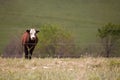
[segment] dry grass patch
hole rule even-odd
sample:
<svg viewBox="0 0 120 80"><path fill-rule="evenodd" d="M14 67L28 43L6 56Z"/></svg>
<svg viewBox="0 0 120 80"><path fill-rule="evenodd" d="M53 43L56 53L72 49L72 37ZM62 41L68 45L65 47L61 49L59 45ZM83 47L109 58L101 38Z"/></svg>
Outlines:
<svg viewBox="0 0 120 80"><path fill-rule="evenodd" d="M75 59L65 58L66 59L62 58L60 59L54 58L47 58L43 59L39 58L40 59L34 58L32 60L18 59L6 59L0 58L0 80L120 80L120 59L118 58L112 58L108 59L104 58L79 58Z"/></svg>

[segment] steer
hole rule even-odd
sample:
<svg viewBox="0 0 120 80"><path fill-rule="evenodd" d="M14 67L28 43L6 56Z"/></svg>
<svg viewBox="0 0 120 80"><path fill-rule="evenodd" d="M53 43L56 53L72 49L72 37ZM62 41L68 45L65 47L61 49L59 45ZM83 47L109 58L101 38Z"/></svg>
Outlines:
<svg viewBox="0 0 120 80"><path fill-rule="evenodd" d="M33 29L29 29L31 30L25 30L27 31L23 34L22 39L22 44L25 55L25 59L31 59L33 51L38 41L38 38L36 34L40 31Z"/></svg>

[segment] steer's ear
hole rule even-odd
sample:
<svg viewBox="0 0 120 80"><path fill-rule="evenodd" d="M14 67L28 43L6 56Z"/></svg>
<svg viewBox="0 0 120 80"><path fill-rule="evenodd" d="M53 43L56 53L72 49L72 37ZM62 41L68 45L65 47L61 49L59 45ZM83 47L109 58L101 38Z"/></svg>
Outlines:
<svg viewBox="0 0 120 80"><path fill-rule="evenodd" d="M25 31L29 33L30 31L31 30L27 30Z"/></svg>
<svg viewBox="0 0 120 80"><path fill-rule="evenodd" d="M38 31L40 30L36 30L36 33L40 32Z"/></svg>

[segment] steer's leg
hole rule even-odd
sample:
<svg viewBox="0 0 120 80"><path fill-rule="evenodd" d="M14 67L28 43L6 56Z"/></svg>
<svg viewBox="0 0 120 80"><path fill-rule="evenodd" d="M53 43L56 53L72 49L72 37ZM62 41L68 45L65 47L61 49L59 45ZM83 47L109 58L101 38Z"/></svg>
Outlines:
<svg viewBox="0 0 120 80"><path fill-rule="evenodd" d="M28 50L27 46L24 45L24 49L25 55L25 59L28 59Z"/></svg>
<svg viewBox="0 0 120 80"><path fill-rule="evenodd" d="M33 46L30 50L29 60L30 59L32 58L32 54L35 47Z"/></svg>

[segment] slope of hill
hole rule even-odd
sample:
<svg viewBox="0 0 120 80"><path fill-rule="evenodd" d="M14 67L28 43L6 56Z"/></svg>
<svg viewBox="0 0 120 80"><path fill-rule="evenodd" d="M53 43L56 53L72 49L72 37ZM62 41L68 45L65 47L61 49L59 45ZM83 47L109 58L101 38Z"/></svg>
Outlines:
<svg viewBox="0 0 120 80"><path fill-rule="evenodd" d="M91 43L94 43L96 39L96 36L97 28L102 26L106 23L111 22L118 24L120 20L120 4L119 6L120 1L119 0L113 1L115 0L91 0L93 1L85 0L0 0L0 35L1 33L0 38L1 42L0 43L0 53L5 46L11 37L18 33L19 34L29 26L47 24L57 24L65 27L76 35L78 45L87 45Z"/></svg>

